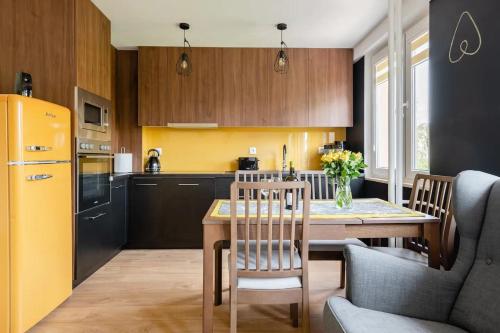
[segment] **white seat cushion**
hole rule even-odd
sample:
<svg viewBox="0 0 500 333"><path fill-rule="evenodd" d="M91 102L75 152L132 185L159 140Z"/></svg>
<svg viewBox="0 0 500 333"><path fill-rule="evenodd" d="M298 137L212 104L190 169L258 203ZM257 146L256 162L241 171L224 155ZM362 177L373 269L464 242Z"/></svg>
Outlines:
<svg viewBox="0 0 500 333"><path fill-rule="evenodd" d="M243 289L275 290L279 289L302 288L301 278L297 277L275 278L256 278L240 277L238 280L238 288ZM272 241L272 263L271 267L276 270L279 269L279 241ZM245 256L244 241L238 241L238 252L237 265L238 269L244 269L245 265ZM285 241L283 245L283 269L290 269L290 241ZM261 249L260 266L261 270L267 270L267 241L261 241ZM256 241L250 241L249 269L256 269ZM301 268L302 264L300 256L297 250L294 248L294 268ZM227 259L230 267L230 253Z"/></svg>
<svg viewBox="0 0 500 333"><path fill-rule="evenodd" d="M312 251L339 252L343 251L346 245L354 245L366 247L366 244L360 240L356 238L350 238L352 239L338 240L315 240L309 241L309 250Z"/></svg>
<svg viewBox="0 0 500 333"><path fill-rule="evenodd" d="M423 265L427 265L428 263L428 257L414 251L407 249L402 248L384 247L372 247L371 249L398 257L404 259L412 261Z"/></svg>

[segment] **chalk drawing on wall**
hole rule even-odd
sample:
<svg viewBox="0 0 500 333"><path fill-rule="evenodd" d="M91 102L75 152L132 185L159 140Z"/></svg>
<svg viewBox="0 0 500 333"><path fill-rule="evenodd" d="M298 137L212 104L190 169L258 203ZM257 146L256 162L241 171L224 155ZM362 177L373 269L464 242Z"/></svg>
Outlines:
<svg viewBox="0 0 500 333"><path fill-rule="evenodd" d="M466 11L463 12L458 21L451 41L449 52L449 59L450 63L454 64L460 62L464 56L473 56L477 54L480 50L482 46L482 38L481 33L477 24L470 12ZM477 47L469 49L470 44L468 39L463 39L458 46L458 52L454 52L459 54L452 55L453 51L456 50L456 44L457 33L460 27L464 24L467 19L469 20L476 33L477 39Z"/></svg>

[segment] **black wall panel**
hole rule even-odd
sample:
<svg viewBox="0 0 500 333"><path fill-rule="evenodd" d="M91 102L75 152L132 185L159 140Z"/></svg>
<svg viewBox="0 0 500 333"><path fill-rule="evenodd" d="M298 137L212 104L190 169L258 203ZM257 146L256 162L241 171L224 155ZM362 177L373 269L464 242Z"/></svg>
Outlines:
<svg viewBox="0 0 500 333"><path fill-rule="evenodd" d="M500 142L500 31L500 21L495 13L500 13L500 0L433 0L430 6L430 129L430 161L431 173L454 176L462 170L474 169L500 175L500 155L497 148ZM460 46L468 52L475 55L466 55L461 51Z"/></svg>

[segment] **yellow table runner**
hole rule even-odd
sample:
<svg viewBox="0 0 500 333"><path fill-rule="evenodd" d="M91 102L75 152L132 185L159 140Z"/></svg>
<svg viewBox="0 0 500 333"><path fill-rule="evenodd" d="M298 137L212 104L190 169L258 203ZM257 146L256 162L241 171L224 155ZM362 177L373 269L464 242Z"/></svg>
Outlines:
<svg viewBox="0 0 500 333"><path fill-rule="evenodd" d="M352 209L340 209L336 208L335 201L331 200L311 200L310 215L311 219L334 219L357 218L376 218L399 217L423 217L425 214L408 209L380 199L354 199ZM230 200L219 200L211 216L211 217L230 218ZM252 200L249 205L250 217L256 217L256 210L257 204L256 200ZM244 201L240 200L237 204L238 217L244 217ZM261 210L262 218L267 217L268 205L268 201L262 200ZM273 216L279 215L279 201L273 201ZM300 219L302 211L301 204L299 204L299 209L295 215ZM292 211L285 210L285 215L290 216Z"/></svg>

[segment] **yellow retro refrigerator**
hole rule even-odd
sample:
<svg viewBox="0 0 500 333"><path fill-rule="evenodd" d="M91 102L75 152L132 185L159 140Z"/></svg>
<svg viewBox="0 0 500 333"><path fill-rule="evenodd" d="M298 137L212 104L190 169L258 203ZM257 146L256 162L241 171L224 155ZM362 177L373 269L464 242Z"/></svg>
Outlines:
<svg viewBox="0 0 500 333"><path fill-rule="evenodd" d="M13 95L0 95L0 333L13 333L24 332L28 330L70 296L72 289L72 223L71 178L71 130L70 111L66 108L37 99Z"/></svg>

